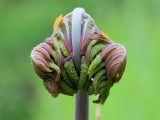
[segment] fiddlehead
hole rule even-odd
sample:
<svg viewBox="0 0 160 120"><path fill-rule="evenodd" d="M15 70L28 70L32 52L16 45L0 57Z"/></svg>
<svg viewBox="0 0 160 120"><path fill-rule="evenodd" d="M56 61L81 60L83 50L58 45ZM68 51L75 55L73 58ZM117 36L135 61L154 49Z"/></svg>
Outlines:
<svg viewBox="0 0 160 120"><path fill-rule="evenodd" d="M54 30L53 34L42 43L37 46L33 49L31 53L31 57L34 69L36 73L43 81L44 85L49 92L53 97L57 97L59 93L72 96L77 93L78 90L84 91L90 95L94 94L99 96L97 100L93 101L95 103L99 103L103 104L107 98L109 94L110 89L114 84L120 80L122 76L125 69L126 61L126 52L125 47L121 45L110 40L108 36L103 32L99 30L93 20L83 9L77 9L72 12L68 14L63 18L61 14L56 20L54 26ZM78 27L75 30L74 26Z"/></svg>

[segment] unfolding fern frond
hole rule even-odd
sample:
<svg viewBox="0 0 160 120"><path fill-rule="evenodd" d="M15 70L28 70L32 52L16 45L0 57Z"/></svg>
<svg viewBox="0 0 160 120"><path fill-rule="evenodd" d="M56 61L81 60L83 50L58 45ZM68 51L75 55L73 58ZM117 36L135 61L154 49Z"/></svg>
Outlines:
<svg viewBox="0 0 160 120"><path fill-rule="evenodd" d="M108 35L98 29L93 20L85 11L82 11L80 23L77 23L81 26L79 31L80 35L79 47L74 49L79 49L80 53L79 54L81 63L80 64L80 71L77 70L75 63L76 62L73 58L73 53L74 53L73 47L73 43L74 39L72 33L73 33L72 28L72 24L73 12L69 13L63 18L61 14L56 20L54 26L54 30L53 34L42 43L37 46L32 50L31 55L31 59L36 73L42 80L43 78L44 85L49 92L53 97L57 97L59 93L72 96L79 90L86 92L90 95L94 94L99 96L97 100L93 101L95 103L104 103L107 98L109 94L110 89L114 84L120 80L122 76L125 69L126 63L126 59L127 55L124 46L120 45L121 44L115 43L109 39Z"/></svg>

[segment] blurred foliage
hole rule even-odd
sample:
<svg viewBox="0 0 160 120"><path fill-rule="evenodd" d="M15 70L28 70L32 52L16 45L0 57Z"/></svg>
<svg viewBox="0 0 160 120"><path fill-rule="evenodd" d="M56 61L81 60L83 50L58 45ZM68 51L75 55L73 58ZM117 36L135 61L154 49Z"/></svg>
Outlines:
<svg viewBox="0 0 160 120"><path fill-rule="evenodd" d="M51 97L49 93L45 89L40 78L35 74L31 64L30 55L32 48L44 40L44 39L52 34L53 24L57 16L62 13L64 15L72 11L76 7L82 7L92 16L100 30L101 30L108 34L111 39L125 46L127 50L127 65L126 70L121 81L112 88L108 99L105 104L100 106L102 113L102 120L160 120L160 86L159 88L160 83L159 76L160 66L159 62L160 60L160 35L159 31L160 29L160 0L83 0L0 0L0 67L1 65L0 74L0 120L45 120L43 119L52 120L69 120L74 119L74 97L70 97L62 95L55 99ZM96 120L95 113L96 105L91 102L95 96L91 96L90 99L90 120Z"/></svg>

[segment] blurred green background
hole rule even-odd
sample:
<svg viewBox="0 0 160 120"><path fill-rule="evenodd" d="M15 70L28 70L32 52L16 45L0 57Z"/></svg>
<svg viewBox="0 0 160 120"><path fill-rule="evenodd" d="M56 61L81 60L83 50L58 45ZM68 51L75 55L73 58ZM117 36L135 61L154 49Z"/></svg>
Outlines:
<svg viewBox="0 0 160 120"><path fill-rule="evenodd" d="M53 24L55 20L61 13L65 15L70 12L76 7L83 7L86 11L86 12L92 16L99 29L107 33L110 38L116 42L120 43L126 47L127 51L127 64L125 72L120 82L112 88L108 99L104 105L100 105L101 108L102 120L160 120L160 77L159 79L160 71L160 0L0 0L0 78L0 120L74 120L74 97L70 97L62 95L55 99L46 91L42 83L42 81L34 72L30 58L30 53L33 47L44 41L44 39L52 34ZM95 113L96 105L91 102L96 96L92 96L90 99L89 116L90 120L96 120Z"/></svg>

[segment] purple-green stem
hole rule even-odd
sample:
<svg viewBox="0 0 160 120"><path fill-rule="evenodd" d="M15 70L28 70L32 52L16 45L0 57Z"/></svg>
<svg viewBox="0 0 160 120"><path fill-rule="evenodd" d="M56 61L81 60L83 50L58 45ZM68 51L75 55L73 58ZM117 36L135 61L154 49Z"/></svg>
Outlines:
<svg viewBox="0 0 160 120"><path fill-rule="evenodd" d="M81 91L77 91L79 92L75 95L75 120L88 120L89 118L88 114L89 112L89 98L88 94Z"/></svg>
<svg viewBox="0 0 160 120"><path fill-rule="evenodd" d="M82 8L77 8L73 10L72 15L72 39L73 53L73 57L75 64L76 69L78 72L79 74L80 70L80 65L81 61L80 56L80 43L81 27L82 17L82 13L86 11ZM89 103L89 98L88 94L81 91L77 91L79 92L75 95L75 120L88 120Z"/></svg>

